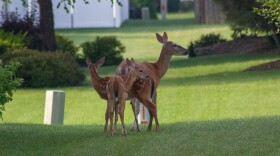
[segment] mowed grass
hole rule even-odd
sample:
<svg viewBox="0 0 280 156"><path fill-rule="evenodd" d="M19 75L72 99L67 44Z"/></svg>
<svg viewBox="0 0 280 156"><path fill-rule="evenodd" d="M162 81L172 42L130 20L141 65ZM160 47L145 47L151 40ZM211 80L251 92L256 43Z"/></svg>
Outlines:
<svg viewBox="0 0 280 156"><path fill-rule="evenodd" d="M160 132L156 132L154 128L150 133L146 131L147 125L140 126L142 131L138 133L129 131L127 136L121 136L121 131L119 126L115 137L111 138L109 133L103 134L104 117L106 102L100 98L91 86L87 69L83 69L87 76L87 80L81 86L75 87L55 88L66 91L64 126L49 126L43 125L44 112L45 90L54 88L37 89L18 89L14 96L14 101L7 103L3 121L0 125L0 155L279 155L280 119L279 115L280 109L279 89L280 85L280 71L252 72L243 72L248 67L273 60L280 59L280 54L269 54L246 55L222 55L201 57L190 59L184 56L173 57L168 71L162 80L158 89L158 115L161 128ZM143 25L142 29L136 27L142 22L136 21L128 21L123 27L117 30L113 29L59 30L68 36L73 33L77 35L83 31L91 33L93 38L96 34L105 34L109 32L126 36L131 35L131 39L139 42L134 44L136 51L128 51L125 55L130 55L139 60L148 60L153 61L157 59L161 48L150 31L154 25L158 26L159 31L165 31L160 21L148 21L152 24L146 29ZM225 25L215 26L197 25L190 22L184 27L179 23L184 21L178 20L178 26L168 22L166 28L183 27L170 33L170 39L180 43L186 32L197 31L203 27L207 32L207 27L215 29L225 29L225 33L230 33ZM143 40L148 40L156 45L150 53L142 55L140 45ZM126 128L129 130L133 119L132 111L127 101L125 115ZM100 71L101 75L112 75L117 67L101 67ZM132 38L135 33L145 36L145 34L150 36L143 39ZM129 32L128 28L135 29L130 25L135 25L136 32ZM143 48L149 52L149 44ZM180 37L174 38L177 33ZM120 41L129 41L124 38ZM193 38L198 37L194 34ZM197 28L188 29L197 26Z"/></svg>
<svg viewBox="0 0 280 156"><path fill-rule="evenodd" d="M154 20L145 21L139 20L130 20L125 22L122 27L117 29L111 28L90 29L60 30L56 31L60 34L70 38L72 40L78 45L86 41L92 41L98 36L116 36L126 48L126 53L125 51L124 56L129 58L133 57L139 60L147 60L154 61L158 57L161 46L156 39L155 33L163 34L163 32L167 32L169 39L185 47L190 43L188 42L198 39L201 35L213 32L222 34L221 35L225 38L229 39L231 32L227 25L206 25L196 24L194 21L194 15L192 11L188 13L172 14L167 14L168 21Z"/></svg>

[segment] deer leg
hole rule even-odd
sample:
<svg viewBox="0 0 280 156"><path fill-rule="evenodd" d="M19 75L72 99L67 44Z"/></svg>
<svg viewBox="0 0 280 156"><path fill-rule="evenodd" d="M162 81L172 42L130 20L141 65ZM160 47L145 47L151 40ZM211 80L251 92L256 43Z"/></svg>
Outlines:
<svg viewBox="0 0 280 156"><path fill-rule="evenodd" d="M107 106L105 114L105 120L104 133L108 132L107 131L108 124L109 114L109 104L107 100Z"/></svg>
<svg viewBox="0 0 280 156"><path fill-rule="evenodd" d="M156 129L159 130L159 125L156 111L156 107L154 103L149 99L145 100L143 102L143 104L148 108L150 115L150 120L149 125L147 130L150 131L152 127L152 122L153 118L155 118L156 126L157 126ZM145 101L145 104L144 102Z"/></svg>
<svg viewBox="0 0 280 156"><path fill-rule="evenodd" d="M135 98L134 97L132 101L131 99L130 105L131 104L134 115L135 120L134 121L132 125L132 127L131 131L135 131L134 130L136 124L137 132L140 132L139 123L138 125L138 120L137 116L139 112L137 114L137 109L134 107L137 105L134 105L139 103L139 100Z"/></svg>
<svg viewBox="0 0 280 156"><path fill-rule="evenodd" d="M124 117L125 103L125 98L123 97L121 97L119 103L120 101L120 110L119 110L122 126L122 135L126 135L127 134L124 121Z"/></svg>
<svg viewBox="0 0 280 156"><path fill-rule="evenodd" d="M118 116L119 112L119 101L117 101L117 103L115 105L115 118L114 129L114 133L116 133L117 129Z"/></svg>
<svg viewBox="0 0 280 156"><path fill-rule="evenodd" d="M155 103L155 108L156 114L157 116L157 91L155 90L153 95L152 98L154 105ZM160 129L157 117L155 119L156 124L156 128L159 132L159 130Z"/></svg>
<svg viewBox="0 0 280 156"><path fill-rule="evenodd" d="M114 108L115 106L114 99L110 98L112 99L108 99L109 105L109 112L110 124L110 128L111 136L115 135L114 134L113 118L114 116Z"/></svg>

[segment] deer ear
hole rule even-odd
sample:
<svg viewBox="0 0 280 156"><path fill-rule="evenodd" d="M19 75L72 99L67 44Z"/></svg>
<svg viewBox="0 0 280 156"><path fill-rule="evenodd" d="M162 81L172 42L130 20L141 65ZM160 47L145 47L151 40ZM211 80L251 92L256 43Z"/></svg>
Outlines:
<svg viewBox="0 0 280 156"><path fill-rule="evenodd" d="M127 58L126 57L126 62L128 66L131 66L131 61Z"/></svg>
<svg viewBox="0 0 280 156"><path fill-rule="evenodd" d="M157 33L156 32L156 37L159 42L163 44L163 37Z"/></svg>
<svg viewBox="0 0 280 156"><path fill-rule="evenodd" d="M168 40L168 36L166 32L164 32L163 35L163 44L166 44Z"/></svg>
<svg viewBox="0 0 280 156"><path fill-rule="evenodd" d="M91 63L91 61L89 57L87 57L86 61L87 65L90 65Z"/></svg>
<svg viewBox="0 0 280 156"><path fill-rule="evenodd" d="M95 63L96 67L98 67L98 68L104 64L105 62L105 57L102 58Z"/></svg>

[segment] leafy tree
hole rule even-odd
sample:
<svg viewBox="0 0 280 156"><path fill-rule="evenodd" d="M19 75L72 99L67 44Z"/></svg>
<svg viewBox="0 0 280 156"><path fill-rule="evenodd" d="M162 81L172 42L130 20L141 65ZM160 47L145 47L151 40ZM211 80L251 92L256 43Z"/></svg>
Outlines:
<svg viewBox="0 0 280 156"><path fill-rule="evenodd" d="M42 50L53 51L57 50L56 49L56 44L54 28L53 12L52 7L52 1L50 0L38 0L39 7L40 11L40 30L42 38ZM76 0L60 0L57 5L57 9L58 8L62 5L66 12L69 12L69 7L74 7L74 5L76 2ZM28 0L21 0L23 5L23 6L27 6L28 2ZM2 1L11 3L12 0L0 0ZM82 0L86 3L84 4L88 4L90 2L87 0ZM122 4L118 0L115 1L120 5ZM112 3L112 5L114 0L111 0ZM102 0L97 0L100 1Z"/></svg>
<svg viewBox="0 0 280 156"><path fill-rule="evenodd" d="M13 91L21 85L22 81L23 80L15 77L15 73L19 66L19 64L11 64L4 66L0 65L0 118L2 118L2 112L5 111L5 104L10 101L12 101Z"/></svg>
<svg viewBox="0 0 280 156"><path fill-rule="evenodd" d="M254 12L258 13L259 15L265 17L263 18L269 19L269 22L267 23L273 24L278 28L272 33L280 33L280 2L279 4L278 0L261 0L259 1L263 4L261 8L254 8ZM273 38L275 42L276 43L278 48L280 48L280 43L278 38L277 35L273 35Z"/></svg>
<svg viewBox="0 0 280 156"><path fill-rule="evenodd" d="M275 23L275 24L277 27L278 28L277 31L280 32L280 4L278 0L261 0L259 1L263 3L262 7L263 6L262 8L254 8L254 12L256 12L260 15L268 19L270 19L270 23Z"/></svg>
<svg viewBox="0 0 280 156"><path fill-rule="evenodd" d="M234 31L233 36L234 38L237 37L241 36L243 34L247 34L251 32L251 33L255 34L258 32L269 32L274 31L277 29L274 23L268 23L271 19L261 16L254 12L253 13L254 8L259 8L263 5L261 4L263 3L257 2L257 0L216 0L216 2L220 4L222 7L227 16L226 20Z"/></svg>

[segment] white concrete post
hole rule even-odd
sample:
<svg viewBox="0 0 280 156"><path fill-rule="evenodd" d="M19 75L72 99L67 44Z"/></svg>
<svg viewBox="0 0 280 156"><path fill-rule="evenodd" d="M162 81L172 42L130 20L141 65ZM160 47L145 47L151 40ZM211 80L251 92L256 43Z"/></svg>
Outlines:
<svg viewBox="0 0 280 156"><path fill-rule="evenodd" d="M141 103L140 104L140 111L138 115L138 124L148 124L150 121L150 117L148 109Z"/></svg>
<svg viewBox="0 0 280 156"><path fill-rule="evenodd" d="M65 95L64 91L54 90L48 90L47 92L46 90L45 108L44 120L44 124L63 124L64 116L64 111Z"/></svg>

